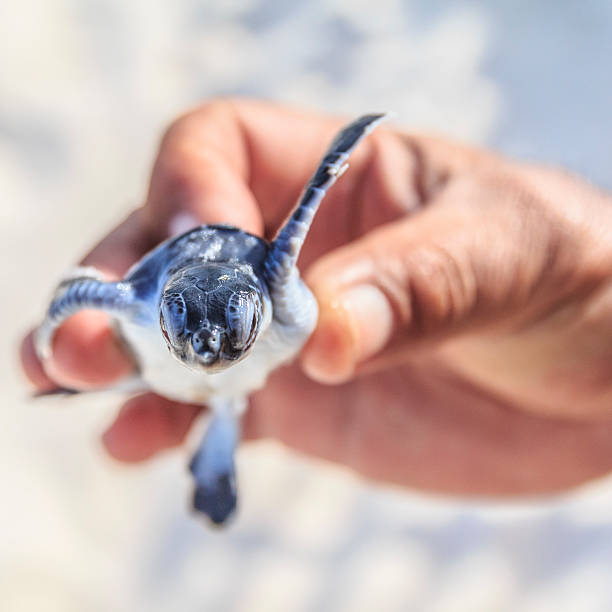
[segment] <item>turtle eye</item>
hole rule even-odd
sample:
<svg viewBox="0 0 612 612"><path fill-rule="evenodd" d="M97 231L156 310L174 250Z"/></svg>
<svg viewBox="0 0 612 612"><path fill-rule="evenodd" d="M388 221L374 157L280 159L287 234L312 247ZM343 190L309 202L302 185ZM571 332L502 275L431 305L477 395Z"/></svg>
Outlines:
<svg viewBox="0 0 612 612"><path fill-rule="evenodd" d="M172 346L176 346L180 343L184 336L187 315L186 306L183 296L179 293L172 292L163 295L161 306L160 322L163 333L167 340Z"/></svg>
<svg viewBox="0 0 612 612"><path fill-rule="evenodd" d="M229 333L229 340L234 348L240 350L244 349L252 344L256 336L259 317L257 305L253 296L246 293L234 293L230 299L227 307L226 316Z"/></svg>

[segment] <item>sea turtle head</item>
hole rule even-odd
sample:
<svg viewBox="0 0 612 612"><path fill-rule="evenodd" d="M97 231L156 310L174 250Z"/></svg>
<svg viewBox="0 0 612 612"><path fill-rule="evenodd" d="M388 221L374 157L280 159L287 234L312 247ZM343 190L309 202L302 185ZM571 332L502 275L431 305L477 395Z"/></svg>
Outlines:
<svg viewBox="0 0 612 612"><path fill-rule="evenodd" d="M170 277L163 290L160 309L160 325L171 353L189 367L214 371L225 369L247 355L266 322L264 291L250 267L226 263L207 262L183 268Z"/></svg>

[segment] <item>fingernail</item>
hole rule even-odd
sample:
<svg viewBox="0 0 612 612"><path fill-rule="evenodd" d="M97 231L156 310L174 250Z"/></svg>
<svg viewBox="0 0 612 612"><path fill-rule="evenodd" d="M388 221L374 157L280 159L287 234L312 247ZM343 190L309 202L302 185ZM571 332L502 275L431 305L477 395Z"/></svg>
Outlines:
<svg viewBox="0 0 612 612"><path fill-rule="evenodd" d="M47 374L38 356L34 346L34 332L30 332L24 339L20 346L20 357L22 368L30 382L36 387L37 391L48 391L58 387Z"/></svg>
<svg viewBox="0 0 612 612"><path fill-rule="evenodd" d="M193 214L186 212L180 212L171 218L168 224L168 231L170 236L173 236L184 233L200 225L199 221Z"/></svg>
<svg viewBox="0 0 612 612"><path fill-rule="evenodd" d="M116 454L118 446L118 438L115 429L112 423L101 435L101 440L106 451L113 456Z"/></svg>
<svg viewBox="0 0 612 612"><path fill-rule="evenodd" d="M346 324L346 318L342 311L339 302L321 306L319 319L316 330L311 337L302 355L302 368L308 376L319 383L328 384L338 384L349 380L354 371L353 342L349 329Z"/></svg>
<svg viewBox="0 0 612 612"><path fill-rule="evenodd" d="M353 375L356 365L380 351L386 344L392 332L393 324L393 313L385 295L380 289L371 285L361 285L346 290L335 299L321 306L321 316L316 330L306 348L302 360L302 366L308 375L319 382L329 384L336 384L349 380Z"/></svg>
<svg viewBox="0 0 612 612"><path fill-rule="evenodd" d="M362 285L351 288L340 295L339 301L348 320L354 343L355 362L362 362L379 352L387 343L391 335L393 327L393 312L386 296L379 288L373 285Z"/></svg>

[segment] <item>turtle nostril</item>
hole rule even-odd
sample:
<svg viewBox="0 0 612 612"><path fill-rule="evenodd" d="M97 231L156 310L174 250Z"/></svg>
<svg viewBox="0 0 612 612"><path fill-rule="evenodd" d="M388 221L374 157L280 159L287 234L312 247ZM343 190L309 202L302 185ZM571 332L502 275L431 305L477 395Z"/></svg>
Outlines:
<svg viewBox="0 0 612 612"><path fill-rule="evenodd" d="M221 346L221 335L219 331L220 330L203 328L194 333L192 337L192 344L194 351L204 363L211 363L217 359Z"/></svg>
<svg viewBox="0 0 612 612"><path fill-rule="evenodd" d="M196 332L192 337L192 344L194 351L198 354L199 354L203 351L204 347L204 343L199 332Z"/></svg>
<svg viewBox="0 0 612 612"><path fill-rule="evenodd" d="M208 346L213 353L218 353L220 349L220 334L218 330L213 330L210 335L207 342Z"/></svg>

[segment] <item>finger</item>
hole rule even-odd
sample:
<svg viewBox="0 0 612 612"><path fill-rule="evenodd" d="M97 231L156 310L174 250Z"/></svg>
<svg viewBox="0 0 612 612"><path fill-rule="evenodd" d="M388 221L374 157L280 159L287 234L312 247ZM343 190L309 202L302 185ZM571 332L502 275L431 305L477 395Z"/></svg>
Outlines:
<svg viewBox="0 0 612 612"><path fill-rule="evenodd" d="M83 389L107 386L134 372L134 363L126 352L109 323L108 316L103 313L92 311L82 311L73 316L58 328L54 338L52 356L44 365L46 373L60 385L69 388Z"/></svg>
<svg viewBox="0 0 612 612"><path fill-rule="evenodd" d="M34 350L31 333L26 338L22 346L22 361L26 374L39 390L48 390L58 384L70 388L88 388L108 385L133 372L134 365L109 324L109 318L100 312L83 311L67 320L56 332L53 342L51 358L43 366ZM83 258L82 263L95 267L109 278L120 278L134 262L138 260L153 244L142 222L142 212L138 209L110 233Z"/></svg>
<svg viewBox="0 0 612 612"><path fill-rule="evenodd" d="M180 118L171 125L161 142L160 149L153 169L145 211L150 231L160 239L184 231L200 223L227 223L257 234L262 232L262 223L257 204L247 184L249 162L246 143L232 106L228 104L212 103L205 106Z"/></svg>
<svg viewBox="0 0 612 612"><path fill-rule="evenodd" d="M42 391L50 391L58 386L49 376L45 371L36 353L34 342L34 331L30 331L21 342L20 351L20 356L22 367L28 379L37 390Z"/></svg>
<svg viewBox="0 0 612 612"><path fill-rule="evenodd" d="M477 179L462 179L450 184L439 196L434 205L419 215L380 228L323 258L312 267L307 276L320 304L319 324L304 353L303 364L308 374L320 381L337 382L350 378L357 367L402 359L405 352L425 343L434 342L494 321L500 326L518 311L526 318L550 306L546 300L575 292L580 278L592 280L594 275L567 273L579 268L586 250L584 236L573 236L569 227L560 232L558 220L549 218L536 201L525 203L521 190L508 188L506 177L490 188ZM556 285L555 291L546 293L545 289Z"/></svg>
<svg viewBox="0 0 612 612"><path fill-rule="evenodd" d="M190 220L209 223L228 223L261 235L265 226L275 219L277 224L284 218L332 136L341 124L338 120L264 103L245 100L219 100L207 104L178 119L168 130L162 141L152 176L147 204L150 224L154 231L171 232L175 225L182 225Z"/></svg>
<svg viewBox="0 0 612 612"><path fill-rule="evenodd" d="M231 224L270 238L292 208L305 183L316 167L328 144L346 120L252 101L215 101L184 116L172 125L162 142L152 177L146 209L149 226L162 237L200 222L222 222ZM361 225L370 228L413 210L442 181L462 167L473 162L476 154L463 147L433 138L401 135L383 128L378 130L361 144L350 159L351 169L328 194L320 222L315 222L307 250L315 256L345 241ZM361 219L361 202L376 202L377 206L368 208Z"/></svg>
<svg viewBox="0 0 612 612"><path fill-rule="evenodd" d="M115 420L102 436L104 447L113 458L126 462L137 462L147 460L160 451L182 444L192 424L202 410L202 407L174 402L151 393L131 398L121 409Z"/></svg>
<svg viewBox="0 0 612 612"><path fill-rule="evenodd" d="M29 333L23 341L21 352L24 371L36 388L40 390L48 390L61 386L71 389L85 389L106 386L120 380L133 372L134 364L123 348L108 323L108 317L102 313L91 311L83 311L70 318L57 330L53 343L52 357L43 365L35 351L33 343L33 332Z"/></svg>

